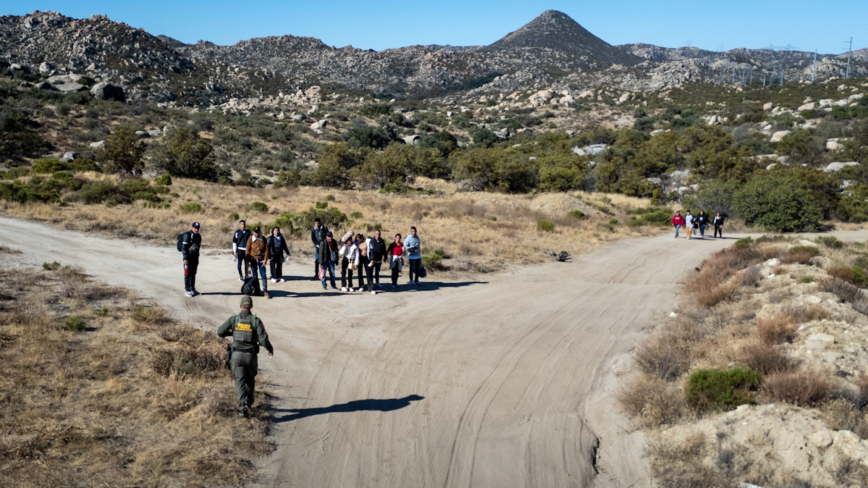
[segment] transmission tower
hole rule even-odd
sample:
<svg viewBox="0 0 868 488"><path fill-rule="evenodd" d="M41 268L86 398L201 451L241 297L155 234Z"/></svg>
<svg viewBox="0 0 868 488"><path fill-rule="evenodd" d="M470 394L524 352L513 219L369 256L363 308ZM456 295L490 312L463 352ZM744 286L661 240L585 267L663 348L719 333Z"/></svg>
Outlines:
<svg viewBox="0 0 868 488"><path fill-rule="evenodd" d="M847 62L846 78L849 79L850 65L851 56L852 52L852 36L849 41L848 55ZM843 41L846 42L848 41Z"/></svg>
<svg viewBox="0 0 868 488"><path fill-rule="evenodd" d="M789 44L785 46L778 46L770 45L769 48L771 52L773 64L773 70L776 65L778 68L774 71L779 71L780 75L780 83L783 87L785 79L786 65L792 51L797 50L798 48ZM774 83L775 76L773 76L771 83Z"/></svg>

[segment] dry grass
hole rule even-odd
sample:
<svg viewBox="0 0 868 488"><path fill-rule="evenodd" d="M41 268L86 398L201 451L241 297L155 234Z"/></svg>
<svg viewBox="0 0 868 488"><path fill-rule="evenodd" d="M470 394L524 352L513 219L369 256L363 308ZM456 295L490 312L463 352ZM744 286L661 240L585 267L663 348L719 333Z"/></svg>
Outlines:
<svg viewBox="0 0 868 488"><path fill-rule="evenodd" d="M774 314L757 321L757 337L763 342L770 345L777 344L784 342L792 342L794 338L799 325L807 322L829 318L829 313L824 309L816 305L791 305Z"/></svg>
<svg viewBox="0 0 868 488"><path fill-rule="evenodd" d="M728 475L717 468L708 465L704 460L713 453L714 446L709 445L704 434L700 432L695 432L682 439L657 440L649 444L648 448L651 473L661 487L696 488L734 488L738 485L729 479Z"/></svg>
<svg viewBox="0 0 868 488"><path fill-rule="evenodd" d="M771 374L765 377L760 392L760 397L767 402L784 402L803 407L816 407L830 399L836 390L831 374L827 372L816 370L785 372Z"/></svg>
<svg viewBox="0 0 868 488"><path fill-rule="evenodd" d="M624 411L630 415L639 426L647 428L655 428L667 424L673 424L682 417L686 410L682 391L674 385L655 375L644 374L636 377L625 386L617 396L617 400Z"/></svg>
<svg viewBox="0 0 868 488"><path fill-rule="evenodd" d="M764 249L757 250L753 248L743 249L732 247L716 253L704 261L699 273L685 285L685 290L700 305L709 309L725 301L732 299L742 282L756 283L757 272L749 269L761 261ZM731 279L746 269L741 279Z"/></svg>
<svg viewBox="0 0 868 488"><path fill-rule="evenodd" d="M235 415L233 385L222 365L223 343L213 335L176 322L154 307L137 308L134 295L90 281L76 268L62 267L56 271L36 271L16 268L14 272L0 270L0 419L0 486L30 487L93 486L139 487L150 486L186 487L245 484L252 478L251 458L270 452L271 447L265 440L268 416L260 412L252 419L238 419ZM164 357L173 358L167 367ZM257 404L265 398L259 393Z"/></svg>
<svg viewBox="0 0 868 488"><path fill-rule="evenodd" d="M796 361L790 358L780 349L773 344L762 340L749 343L742 348L741 359L744 364L750 368L759 372L764 375L793 371L798 365Z"/></svg>
<svg viewBox="0 0 868 488"><path fill-rule="evenodd" d="M644 340L634 351L634 359L642 371L649 375L654 375L665 380L675 379L689 370L691 351L701 338L695 324L689 320L681 319L672 322L658 332Z"/></svg>
<svg viewBox="0 0 868 488"><path fill-rule="evenodd" d="M283 212L301 213L333 194L334 200L327 203L348 215L358 211L363 215L345 229L333 229L336 233L348 230L363 231L365 225L381 224L387 242L397 233L407 234L411 225L417 227L424 246L432 250L442 248L453 258L443 262L453 271L499 270L517 264L534 264L552 260L544 250L568 251L572 256L589 252L608 242L628 237L654 235L662 231L657 227L634 227L608 224L611 217L623 222L629 222L628 210L649 206L648 200L615 195L591 194L564 194L512 195L478 192L423 194L381 194L377 192L347 191L313 187L262 189L216 185L194 180L175 179L170 189L171 209L144 208L141 204L110 207L80 203L56 204L20 204L0 201L0 211L13 216L44 222L64 229L98 233L120 238L140 238L173 247L177 235L189 229L190 221L199 221L202 225L203 246L207 249L231 249L231 232L238 224L229 214L236 213L249 222L271 223ZM311 253L309 233L303 232L301 238L290 238L296 255ZM177 206L187 202L198 202L204 210L191 214L180 213ZM268 212L245 211L245 207L254 201L266 202ZM541 219L555 223L554 232L540 232L536 226ZM573 210L580 210L590 217L581 221L567 214ZM91 179L105 179L104 175L88 173L79 176Z"/></svg>

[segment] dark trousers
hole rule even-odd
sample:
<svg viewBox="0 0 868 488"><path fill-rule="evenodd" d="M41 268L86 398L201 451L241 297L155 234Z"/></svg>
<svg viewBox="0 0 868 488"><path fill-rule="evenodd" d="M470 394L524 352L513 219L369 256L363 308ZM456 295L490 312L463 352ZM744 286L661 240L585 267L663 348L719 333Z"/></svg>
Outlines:
<svg viewBox="0 0 868 488"><path fill-rule="evenodd" d="M399 268L396 266L391 268L391 281L393 286L397 286L398 280L398 279L400 272Z"/></svg>
<svg viewBox="0 0 868 488"><path fill-rule="evenodd" d="M243 407L251 407L254 400L255 380L258 370L258 366L257 355L251 352L247 352L233 351L230 364L235 384L236 395L239 409Z"/></svg>
<svg viewBox="0 0 868 488"><path fill-rule="evenodd" d="M419 274L421 271L421 258L419 259L409 259L409 277L410 281L414 281L414 276L417 283L419 279Z"/></svg>
<svg viewBox="0 0 868 488"><path fill-rule="evenodd" d="M237 266L239 277L243 279L247 278L249 274L249 267L245 264L247 259L246 252L245 250L238 249L236 250L237 258ZM243 269L243 275L242 272L242 267Z"/></svg>
<svg viewBox="0 0 868 488"><path fill-rule="evenodd" d="M374 281L378 286L380 283L380 272L382 264L382 260L380 261L374 261L373 268L373 275Z"/></svg>
<svg viewBox="0 0 868 488"><path fill-rule="evenodd" d="M369 260L367 257L361 256L360 261L358 272L358 280L360 289L364 287L364 278L367 274L368 291L373 291L372 268L368 266Z"/></svg>
<svg viewBox="0 0 868 488"><path fill-rule="evenodd" d="M314 273L315 279L318 279L320 265L319 262L319 247L315 247L315 275Z"/></svg>
<svg viewBox="0 0 868 488"><path fill-rule="evenodd" d="M280 255L276 255L270 262L270 266L271 278L278 280L282 279L282 270L283 258L282 254Z"/></svg>
<svg viewBox="0 0 868 488"><path fill-rule="evenodd" d="M700 235L702 237L704 237L704 234L705 228L707 224L701 224L699 225Z"/></svg>
<svg viewBox="0 0 868 488"><path fill-rule="evenodd" d="M723 238L722 231L722 226L714 226L714 236L715 238L718 237L718 233L720 238Z"/></svg>
<svg viewBox="0 0 868 488"><path fill-rule="evenodd" d="M350 266L349 260L343 257L341 264L341 283L342 287L352 287L353 283L353 271Z"/></svg>
<svg viewBox="0 0 868 488"><path fill-rule="evenodd" d="M194 290L195 288L196 275L198 267L199 261L198 256L194 257L187 257L187 264L184 271L185 275L185 290L189 292Z"/></svg>

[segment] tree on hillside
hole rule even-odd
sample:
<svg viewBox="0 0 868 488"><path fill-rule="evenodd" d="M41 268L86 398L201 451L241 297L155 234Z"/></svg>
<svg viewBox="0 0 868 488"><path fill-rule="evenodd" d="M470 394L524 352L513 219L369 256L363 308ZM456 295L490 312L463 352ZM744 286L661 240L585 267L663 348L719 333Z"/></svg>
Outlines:
<svg viewBox="0 0 868 488"><path fill-rule="evenodd" d="M803 181L792 175L780 175L768 174L755 177L746 183L736 194L733 204L735 212L745 220L748 225L753 225L777 232L801 232L818 230L823 213L821 206L813 197Z"/></svg>
<svg viewBox="0 0 868 488"><path fill-rule="evenodd" d="M133 174L143 169L142 157L146 148L133 127L129 126L120 126L106 139L104 149L97 154L98 159L108 173L122 173Z"/></svg>
<svg viewBox="0 0 868 488"><path fill-rule="evenodd" d="M177 176L212 181L217 181L219 174L218 168L212 157L212 147L208 141L200 138L193 132L186 128L177 128L162 146L158 148L152 164L157 170L166 172L173 176Z"/></svg>

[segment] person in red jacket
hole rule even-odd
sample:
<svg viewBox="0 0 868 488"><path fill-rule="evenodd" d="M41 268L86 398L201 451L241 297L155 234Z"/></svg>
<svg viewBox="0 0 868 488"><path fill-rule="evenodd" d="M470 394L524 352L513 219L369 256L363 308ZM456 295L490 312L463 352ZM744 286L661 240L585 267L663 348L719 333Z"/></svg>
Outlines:
<svg viewBox="0 0 868 488"><path fill-rule="evenodd" d="M684 219L681 215L680 211L676 211L676 214L673 216L671 221L675 228L675 238L679 237L679 229L685 224Z"/></svg>

